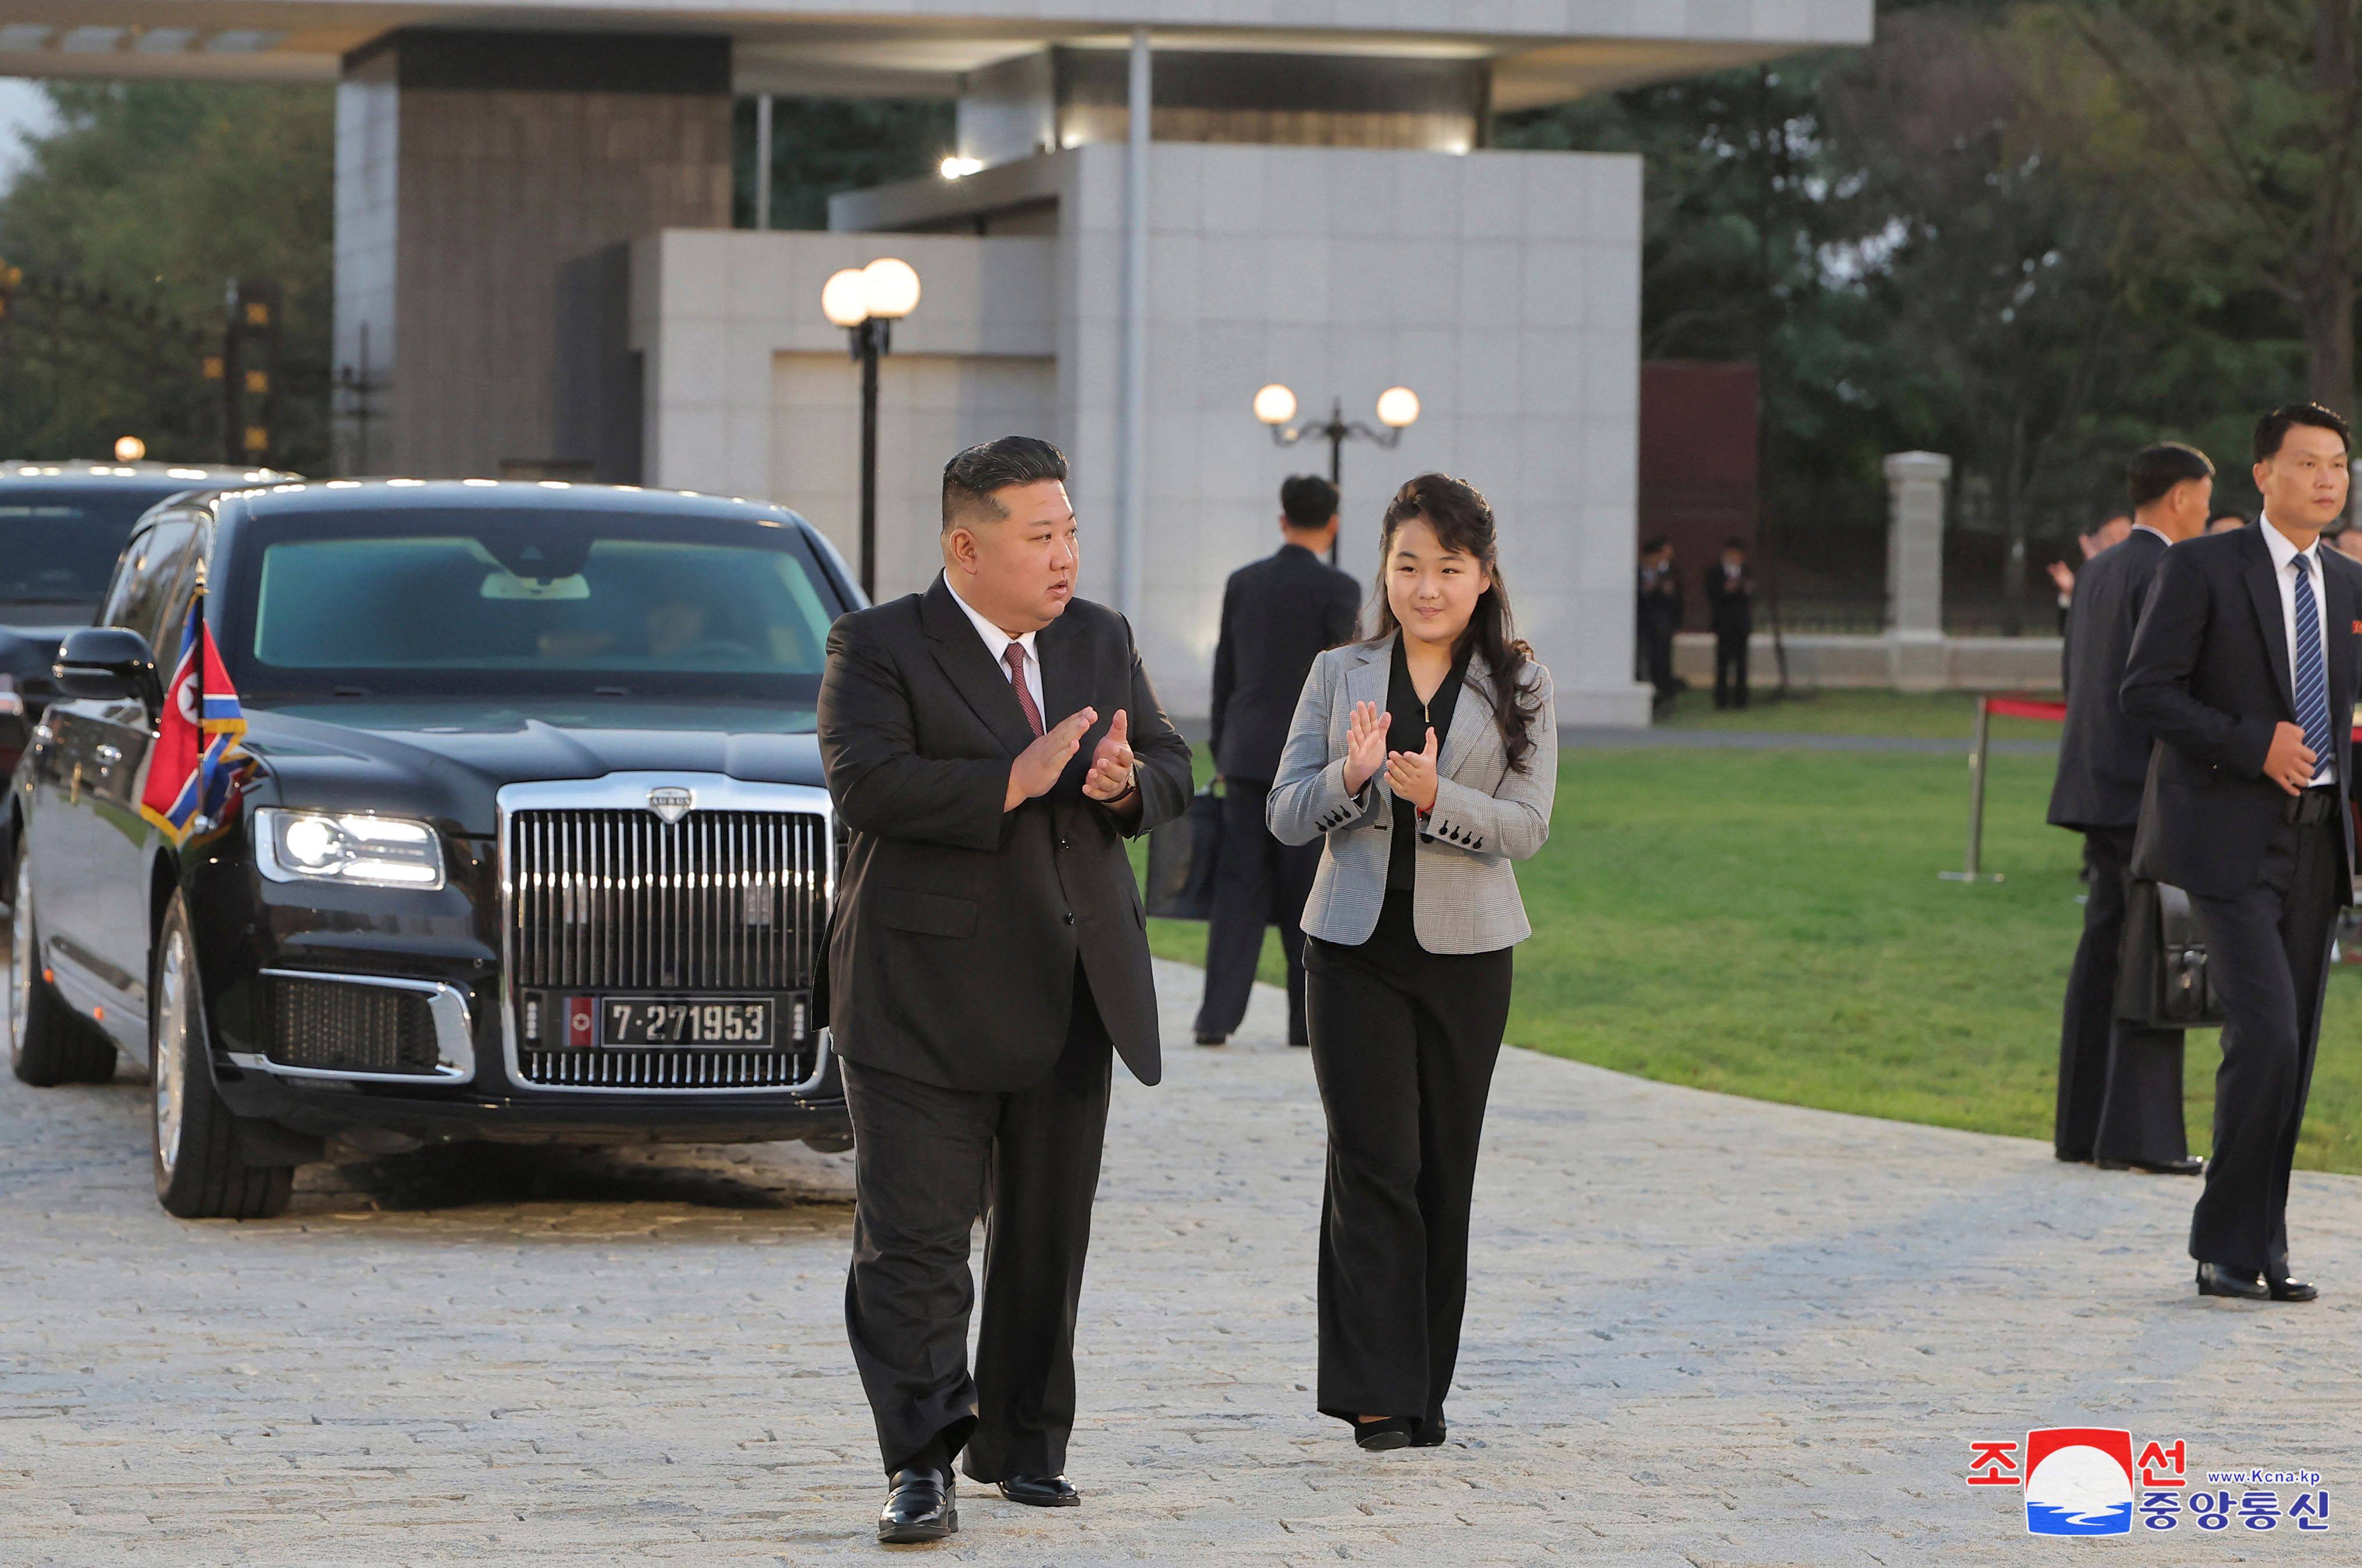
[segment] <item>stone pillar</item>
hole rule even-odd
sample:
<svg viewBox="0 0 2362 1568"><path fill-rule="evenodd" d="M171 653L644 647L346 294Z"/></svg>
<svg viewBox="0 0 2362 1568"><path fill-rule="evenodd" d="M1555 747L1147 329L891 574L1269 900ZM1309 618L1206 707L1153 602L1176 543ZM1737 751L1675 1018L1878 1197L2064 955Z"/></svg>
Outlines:
<svg viewBox="0 0 2362 1568"><path fill-rule="evenodd" d="M592 253L667 227L726 227L731 220L731 43L721 36L611 35L398 29L348 56L337 107L336 359L359 370L365 329L370 395L366 430L348 399L339 422L339 466L377 471L437 477L603 473L610 464L569 462L558 424L560 271Z"/></svg>
<svg viewBox="0 0 2362 1568"><path fill-rule="evenodd" d="M1888 455L1883 463L1890 501L1887 638L1891 677L1898 690L1940 690L1946 682L1945 650L1941 616L1945 484L1953 468L1950 458L1925 451Z"/></svg>

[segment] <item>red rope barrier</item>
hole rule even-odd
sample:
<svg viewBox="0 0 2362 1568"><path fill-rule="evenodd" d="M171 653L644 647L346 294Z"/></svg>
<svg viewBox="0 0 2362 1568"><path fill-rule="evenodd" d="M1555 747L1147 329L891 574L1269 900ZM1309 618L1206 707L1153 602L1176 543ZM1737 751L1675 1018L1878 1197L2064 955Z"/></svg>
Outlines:
<svg viewBox="0 0 2362 1568"><path fill-rule="evenodd" d="M1984 700L1988 712L1997 716L2009 716L2057 722L2063 721L2068 711L2065 701L2019 697L1990 696Z"/></svg>

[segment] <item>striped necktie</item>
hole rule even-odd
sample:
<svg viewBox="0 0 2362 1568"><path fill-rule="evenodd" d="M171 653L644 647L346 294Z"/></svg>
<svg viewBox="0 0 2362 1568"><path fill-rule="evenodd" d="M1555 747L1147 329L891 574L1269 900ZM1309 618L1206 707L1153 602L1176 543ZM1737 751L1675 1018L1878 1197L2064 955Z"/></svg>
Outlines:
<svg viewBox="0 0 2362 1568"><path fill-rule="evenodd" d="M2294 686L2297 716L2305 733L2306 744L2318 759L2315 778L2335 777L2334 757L2318 607L2312 579L2312 560L2300 553L2291 559L2296 574L2293 586L2295 632Z"/></svg>

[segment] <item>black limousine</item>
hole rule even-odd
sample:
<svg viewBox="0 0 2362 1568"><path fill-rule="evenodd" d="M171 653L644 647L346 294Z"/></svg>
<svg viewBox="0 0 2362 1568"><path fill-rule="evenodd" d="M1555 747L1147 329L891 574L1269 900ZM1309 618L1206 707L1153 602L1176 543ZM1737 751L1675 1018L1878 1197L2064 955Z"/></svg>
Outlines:
<svg viewBox="0 0 2362 1568"><path fill-rule="evenodd" d="M396 480L276 484L185 496L149 513L123 550L96 624L67 635L54 669L62 693L38 728L8 796L15 897L8 1045L17 1077L39 1086L110 1077L122 1053L149 1068L158 1198L181 1217L265 1217L284 1208L295 1165L323 1157L328 1142L385 1154L447 1140L850 1142L839 1081L813 1002L839 845L812 730L828 626L860 597L824 536L791 512L744 502L617 487ZM248 725L206 814L176 832L139 810L162 703L200 584L204 618Z"/></svg>

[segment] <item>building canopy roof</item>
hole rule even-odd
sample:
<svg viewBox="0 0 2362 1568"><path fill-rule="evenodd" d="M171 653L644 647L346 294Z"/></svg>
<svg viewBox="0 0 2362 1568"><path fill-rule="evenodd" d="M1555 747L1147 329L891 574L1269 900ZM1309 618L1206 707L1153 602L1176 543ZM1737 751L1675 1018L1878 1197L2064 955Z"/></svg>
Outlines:
<svg viewBox="0 0 2362 1568"><path fill-rule="evenodd" d="M1120 46L1134 28L1148 27L1158 48L1479 59L1493 61L1496 107L1516 110L1644 81L1752 62L1805 48L1866 44L1871 36L1873 0L504 0L494 6L472 0L0 0L0 75L335 80L344 56L392 28L425 26L590 32L664 31L730 37L740 91L954 96L963 73L1047 45Z"/></svg>

